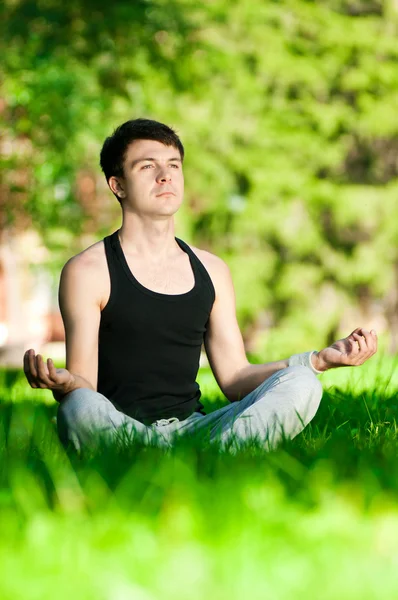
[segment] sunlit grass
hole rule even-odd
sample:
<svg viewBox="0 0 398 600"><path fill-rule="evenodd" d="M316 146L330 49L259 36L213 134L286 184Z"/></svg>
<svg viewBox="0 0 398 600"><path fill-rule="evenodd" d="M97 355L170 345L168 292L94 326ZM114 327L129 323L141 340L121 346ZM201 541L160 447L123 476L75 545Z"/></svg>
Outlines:
<svg viewBox="0 0 398 600"><path fill-rule="evenodd" d="M58 409L49 392L29 388L21 372L0 371L0 598L5 599L128 599L241 599L246 594L252 599L391 599L398 595L398 523L397 360L375 358L361 368L333 370L321 376L325 391L321 406L312 423L296 438L267 453L259 447L249 447L233 456L216 448L180 440L171 451L136 443L126 447L114 445L80 458L60 446L52 419ZM226 403L208 370L201 370L198 378L207 412Z"/></svg>

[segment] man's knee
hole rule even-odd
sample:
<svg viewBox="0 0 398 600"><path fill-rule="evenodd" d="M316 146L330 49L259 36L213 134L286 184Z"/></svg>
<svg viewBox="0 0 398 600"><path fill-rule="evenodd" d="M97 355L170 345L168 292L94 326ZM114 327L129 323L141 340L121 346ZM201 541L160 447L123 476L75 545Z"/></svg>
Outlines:
<svg viewBox="0 0 398 600"><path fill-rule="evenodd" d="M74 419L82 415L87 416L88 413L97 411L98 403L109 402L107 399L97 392L88 388L78 388L69 393L61 400L58 412L61 416L67 419L73 418Z"/></svg>
<svg viewBox="0 0 398 600"><path fill-rule="evenodd" d="M319 407L323 393L323 387L317 376L307 367L298 365L288 368L293 378L295 391L294 398L295 396L294 409L298 416L302 421L304 426L308 424L314 417Z"/></svg>
<svg viewBox="0 0 398 600"><path fill-rule="evenodd" d="M62 399L58 408L57 417L57 426L59 438L64 445L67 445L71 440L76 447L74 440L81 432L81 428L87 429L91 429L95 418L95 414L98 409L98 393L88 388L79 388L69 393Z"/></svg>

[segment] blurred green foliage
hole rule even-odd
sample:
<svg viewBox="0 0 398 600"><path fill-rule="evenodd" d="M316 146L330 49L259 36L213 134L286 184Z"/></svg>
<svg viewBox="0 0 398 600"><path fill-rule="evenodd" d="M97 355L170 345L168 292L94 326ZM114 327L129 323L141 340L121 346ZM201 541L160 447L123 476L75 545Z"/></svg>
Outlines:
<svg viewBox="0 0 398 600"><path fill-rule="evenodd" d="M186 199L176 217L177 235L220 256L229 263L237 293L238 318L243 331L249 330L260 314L272 331L257 340L259 349L271 355L278 342L287 354L302 349L310 339L317 348L339 333L341 313L350 306L358 311L353 327L359 326L378 302L391 330L398 336L394 295L398 274L398 69L398 12L395 2L349 0L312 1L206 0L197 4L186 0L144 0L109 2L7 1L2 6L1 44L3 89L0 106L3 132L1 167L5 174L0 211L1 227L33 223L53 252L54 260L65 262L77 247L77 236L89 224L98 237L108 234L119 217L119 208L98 168L99 151L106 136L127 119L143 116L165 122L176 128L185 146ZM76 183L80 172L92 172L104 210L90 213L79 195Z"/></svg>

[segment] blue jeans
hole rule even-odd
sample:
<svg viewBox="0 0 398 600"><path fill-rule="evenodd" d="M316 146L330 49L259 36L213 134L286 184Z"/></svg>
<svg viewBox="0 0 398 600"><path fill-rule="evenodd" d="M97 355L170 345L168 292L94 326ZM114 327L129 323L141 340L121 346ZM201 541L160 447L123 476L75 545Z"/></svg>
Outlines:
<svg viewBox="0 0 398 600"><path fill-rule="evenodd" d="M310 369L304 366L292 366L274 373L254 390L239 401L231 403L206 415L196 412L181 422L175 417L168 419L160 419L150 425L145 425L120 411L103 395L87 388L79 388L67 394L61 402L58 411L57 424L60 440L66 447L70 442L78 453L85 449L94 449L101 445L102 434L112 441L125 439L132 443L136 437L146 444L170 447L178 437L200 435L201 439L211 443L219 441L222 447L233 453L245 442L256 439L267 449L272 449L283 439L295 437L312 420L318 409L323 393L322 385Z"/></svg>

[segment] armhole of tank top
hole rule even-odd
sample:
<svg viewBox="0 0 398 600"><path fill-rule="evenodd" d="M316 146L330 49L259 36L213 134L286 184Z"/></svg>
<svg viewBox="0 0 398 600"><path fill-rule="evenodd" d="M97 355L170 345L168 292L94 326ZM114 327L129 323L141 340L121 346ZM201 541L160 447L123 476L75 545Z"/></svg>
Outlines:
<svg viewBox="0 0 398 600"><path fill-rule="evenodd" d="M209 273L203 264L201 263L203 270L204 268L205 274L205 279L211 295L212 303L212 307L214 303L216 296L215 288L213 282Z"/></svg>
<svg viewBox="0 0 398 600"><path fill-rule="evenodd" d="M199 258L193 251L185 241L179 239L184 245L192 255L199 269L202 273L204 279L209 290L212 300L212 306L214 303L216 295L214 285L212 281L211 277L208 271L205 266Z"/></svg>
<svg viewBox="0 0 398 600"><path fill-rule="evenodd" d="M200 263L200 267L202 270L205 281L210 293L212 307L214 303L216 295L214 285L210 275L206 268L201 262L198 258Z"/></svg>
<svg viewBox="0 0 398 600"><path fill-rule="evenodd" d="M104 240L104 246L107 264L110 283L110 293L108 301L101 311L101 317L106 314L111 307L115 301L117 289L117 280L114 266L113 261L112 249L111 244L111 236L107 236Z"/></svg>

